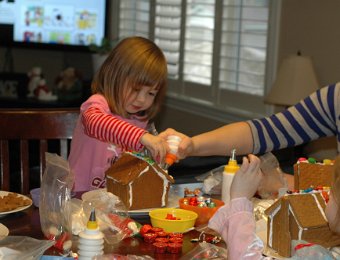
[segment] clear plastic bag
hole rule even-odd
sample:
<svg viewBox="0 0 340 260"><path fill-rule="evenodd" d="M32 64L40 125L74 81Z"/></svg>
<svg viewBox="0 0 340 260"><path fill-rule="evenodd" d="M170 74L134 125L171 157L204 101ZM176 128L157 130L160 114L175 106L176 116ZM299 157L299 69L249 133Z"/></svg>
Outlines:
<svg viewBox="0 0 340 260"><path fill-rule="evenodd" d="M208 172L198 176L196 178L197 181L203 182L203 185L202 190L205 194L214 195L219 195L221 194L222 184L222 174L224 170L225 165L223 165L211 170Z"/></svg>
<svg viewBox="0 0 340 260"><path fill-rule="evenodd" d="M56 154L46 153L46 168L41 185L39 207L40 219L42 231L47 239L56 241L55 247L61 251L68 251L72 245L71 238L72 234L71 232L72 222L71 207L70 203L71 195L71 191L74 181L74 176L72 173L66 160Z"/></svg>
<svg viewBox="0 0 340 260"><path fill-rule="evenodd" d="M291 259L298 260L331 260L336 259L331 253L329 250L319 245L309 243L303 240L293 240L292 243L292 255Z"/></svg>
<svg viewBox="0 0 340 260"><path fill-rule="evenodd" d="M141 225L133 220L129 216L128 211L123 202L118 197L111 193L103 189L98 190L94 190L89 192L82 197L83 201L82 205L85 218L88 220L91 210L95 207L97 221L100 229L103 233L105 239L108 244L114 244L119 242L124 238L133 236L139 234L139 230Z"/></svg>
<svg viewBox="0 0 340 260"><path fill-rule="evenodd" d="M27 259L38 260L45 250L52 246L54 243L54 241L42 240L35 239L30 237L22 236L8 236L0 241L0 259L13 260L23 259Z"/></svg>
<svg viewBox="0 0 340 260"><path fill-rule="evenodd" d="M259 157L261 161L260 167L263 173L263 178L259 186L258 191L258 195L263 199L274 199L285 193L287 190L287 180L285 179L284 174L281 169L278 161L276 157L271 153L267 153Z"/></svg>
<svg viewBox="0 0 340 260"><path fill-rule="evenodd" d="M150 256L146 255L136 256L138 255L127 255L111 254L106 254L104 255L99 256L95 256L91 259L94 260L150 260L155 259Z"/></svg>
<svg viewBox="0 0 340 260"><path fill-rule="evenodd" d="M227 259L227 249L218 246L205 242L200 242L196 247L186 254L179 259L181 260L202 259Z"/></svg>

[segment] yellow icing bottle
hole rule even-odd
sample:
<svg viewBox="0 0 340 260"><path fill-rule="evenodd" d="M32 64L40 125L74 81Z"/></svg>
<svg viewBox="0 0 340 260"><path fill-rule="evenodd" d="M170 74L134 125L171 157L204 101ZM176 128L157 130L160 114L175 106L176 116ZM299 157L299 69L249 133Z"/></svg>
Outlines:
<svg viewBox="0 0 340 260"><path fill-rule="evenodd" d="M224 169L222 181L222 202L223 200L225 204L229 203L230 199L230 189L232 181L234 177L234 175L239 169L240 168L236 160L236 151L234 148L231 153L231 156L227 164Z"/></svg>

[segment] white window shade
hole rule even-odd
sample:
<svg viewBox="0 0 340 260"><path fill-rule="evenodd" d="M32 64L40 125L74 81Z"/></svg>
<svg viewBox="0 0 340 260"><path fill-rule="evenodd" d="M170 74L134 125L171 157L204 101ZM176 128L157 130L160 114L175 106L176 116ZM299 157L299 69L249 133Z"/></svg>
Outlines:
<svg viewBox="0 0 340 260"><path fill-rule="evenodd" d="M154 33L154 37L155 43L159 45L163 51L167 59L168 63L168 72L169 78L175 79L179 78L180 47L181 29L181 1L171 1L157 0L156 3L155 20Z"/></svg>
<svg viewBox="0 0 340 260"><path fill-rule="evenodd" d="M146 0L126 0L120 1L119 14L119 38L122 38L135 35L143 36L147 38L149 37L150 12L150 1Z"/></svg>
<svg viewBox="0 0 340 260"><path fill-rule="evenodd" d="M183 77L184 81L194 82L208 86L210 86L212 82L212 72L214 29L215 6L214 1L188 1L186 8L185 38L184 49L184 66Z"/></svg>
<svg viewBox="0 0 340 260"><path fill-rule="evenodd" d="M221 90L227 89L255 95L262 96L264 92L264 84L266 65L267 39L269 15L268 1L247 1L224 1L223 8L221 47L221 56L219 70L219 85Z"/></svg>

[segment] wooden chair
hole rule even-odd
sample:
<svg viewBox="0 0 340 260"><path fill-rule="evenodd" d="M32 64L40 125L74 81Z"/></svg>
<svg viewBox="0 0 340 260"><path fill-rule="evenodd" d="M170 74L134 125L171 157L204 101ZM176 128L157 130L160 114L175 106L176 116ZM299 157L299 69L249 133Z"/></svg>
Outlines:
<svg viewBox="0 0 340 260"><path fill-rule="evenodd" d="M11 183L16 182L16 186L20 183L20 187L14 187L22 194L28 194L31 188L30 183L30 173L33 169L30 166L33 157L35 156L39 162L39 185L45 169L45 152L49 152L52 148L58 151L54 152L67 159L70 143L79 114L79 109L69 109L0 109L0 142L1 190L12 191L11 187ZM10 168L17 168L17 177L15 177L14 171ZM17 159L18 162L14 162L16 167L13 167L13 160ZM20 178L19 183L16 179Z"/></svg>

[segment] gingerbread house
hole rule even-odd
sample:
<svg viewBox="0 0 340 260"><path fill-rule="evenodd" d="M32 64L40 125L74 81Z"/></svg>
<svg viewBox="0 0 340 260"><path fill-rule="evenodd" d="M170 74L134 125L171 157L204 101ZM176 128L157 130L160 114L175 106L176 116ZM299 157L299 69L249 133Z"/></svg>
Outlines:
<svg viewBox="0 0 340 260"><path fill-rule="evenodd" d="M169 188L172 183L174 183L174 179L156 163L148 157L143 157L141 154L128 152L123 154L121 158L110 167L106 172L106 182L107 190L117 196L123 201L127 208L131 210L161 207L167 206Z"/></svg>
<svg viewBox="0 0 340 260"><path fill-rule="evenodd" d="M310 188L311 186L315 187L320 186L324 186L331 187L332 178L334 170L334 165L332 161L329 161L329 163L310 163L306 160L302 161L298 161L294 166L294 188L297 190L302 190Z"/></svg>
<svg viewBox="0 0 340 260"><path fill-rule="evenodd" d="M291 257L291 240L302 240L321 245L325 247L340 245L340 236L333 234L329 227L324 211L326 204L320 192L316 193L306 193L287 195L284 196L279 199L266 210L265 213L268 217L267 228L267 246L275 251L280 255L284 257Z"/></svg>

